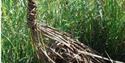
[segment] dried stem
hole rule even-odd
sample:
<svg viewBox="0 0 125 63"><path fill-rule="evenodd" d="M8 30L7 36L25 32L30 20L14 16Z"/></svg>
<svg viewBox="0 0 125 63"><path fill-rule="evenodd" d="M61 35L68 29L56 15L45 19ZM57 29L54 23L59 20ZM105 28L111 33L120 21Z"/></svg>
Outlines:
<svg viewBox="0 0 125 63"><path fill-rule="evenodd" d="M36 27L36 21L35 23L36 19L36 4L34 0L28 0L28 16L27 21L28 19L28 25L31 29L35 29Z"/></svg>

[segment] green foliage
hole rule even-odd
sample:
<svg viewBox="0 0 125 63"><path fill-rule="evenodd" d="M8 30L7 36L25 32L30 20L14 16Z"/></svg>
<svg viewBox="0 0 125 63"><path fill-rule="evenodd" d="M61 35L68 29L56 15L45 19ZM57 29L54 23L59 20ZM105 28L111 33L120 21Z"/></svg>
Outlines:
<svg viewBox="0 0 125 63"><path fill-rule="evenodd" d="M1 33L2 37L2 62L5 63L29 63L34 61L33 59L35 56L34 49L32 48L31 41L30 33L28 32L30 32L27 26L27 19L26 17L27 13L26 4L25 0L24 1L20 0L3 0L2 3L2 35Z"/></svg>
<svg viewBox="0 0 125 63"><path fill-rule="evenodd" d="M37 12L37 19L39 22L43 21L50 25L51 26L55 27L60 30L65 31L71 34L82 42L86 44L100 52L101 54L105 54L105 52L106 50L111 57L111 58L116 59L120 59L120 54L125 53L125 43L124 45L125 39L125 0L37 0L37 7L38 5ZM33 47L32 48L32 43L31 39L30 30L28 29L27 22L27 16L26 18L27 12L27 1L25 0L3 0L2 3L2 59L3 63L26 63L35 62L39 59L36 58L36 54Z"/></svg>

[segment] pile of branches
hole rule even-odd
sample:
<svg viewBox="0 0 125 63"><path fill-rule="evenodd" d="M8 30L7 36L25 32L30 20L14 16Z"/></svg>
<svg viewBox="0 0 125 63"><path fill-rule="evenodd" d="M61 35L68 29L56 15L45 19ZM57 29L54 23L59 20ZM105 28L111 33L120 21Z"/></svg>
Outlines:
<svg viewBox="0 0 125 63"><path fill-rule="evenodd" d="M38 51L40 58L46 60L47 62L54 63L105 63L105 60L109 60L106 58L102 57L96 54L99 54L94 50L87 46L82 43L81 43L77 40L73 38L70 38L72 37L68 34L64 32L59 31L51 27L46 26L44 25L40 25L39 28L39 30L44 37L42 38L49 38L50 41L47 41L50 43L46 44L44 43L42 46L43 41L41 44L40 42L38 46L37 44Z"/></svg>
<svg viewBox="0 0 125 63"><path fill-rule="evenodd" d="M50 63L122 63L122 62L111 60L113 59L102 57L104 56L98 55L100 54L91 48L80 42L76 39L75 38L71 38L71 35L65 32L60 31L55 29L55 28L50 27L44 24L45 25L41 24L43 25L39 24L37 24L37 29L35 29L32 36L33 40L34 47L36 47L38 55L40 59L45 60L45 62Z"/></svg>

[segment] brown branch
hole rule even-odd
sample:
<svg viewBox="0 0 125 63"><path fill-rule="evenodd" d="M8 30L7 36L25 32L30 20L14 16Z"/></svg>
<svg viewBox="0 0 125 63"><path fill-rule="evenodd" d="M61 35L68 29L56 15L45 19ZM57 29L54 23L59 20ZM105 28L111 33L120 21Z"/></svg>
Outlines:
<svg viewBox="0 0 125 63"><path fill-rule="evenodd" d="M28 16L27 21L28 25L31 29L35 29L36 27L36 21L35 23L36 19L36 4L34 0L28 0Z"/></svg>

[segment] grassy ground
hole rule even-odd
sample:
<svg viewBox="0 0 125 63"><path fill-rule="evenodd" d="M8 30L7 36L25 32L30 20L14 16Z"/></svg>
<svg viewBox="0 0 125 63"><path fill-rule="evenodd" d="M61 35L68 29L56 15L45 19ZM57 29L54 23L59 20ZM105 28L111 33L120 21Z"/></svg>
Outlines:
<svg viewBox="0 0 125 63"><path fill-rule="evenodd" d="M86 44L100 52L102 55L106 56L105 52L106 53L107 52L110 57L117 60L124 60L125 56L125 0L79 0L37 0L37 7L38 5L37 11L38 15L37 16L37 20L40 22L45 22L49 25L55 27L60 30L65 31L71 34L82 42ZM32 47L32 43L30 33L30 31L27 25L27 16L26 18L27 12L27 1L25 0L2 0L2 35L1 33L2 39L1 38L2 44L2 62L5 63L34 63L39 62L37 58L36 59L36 54L34 48Z"/></svg>

